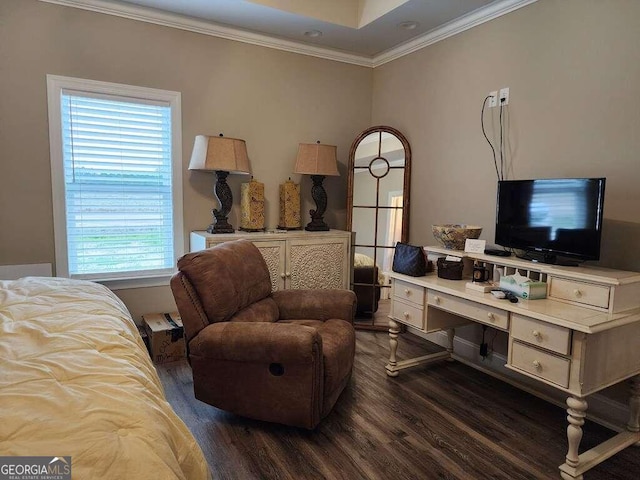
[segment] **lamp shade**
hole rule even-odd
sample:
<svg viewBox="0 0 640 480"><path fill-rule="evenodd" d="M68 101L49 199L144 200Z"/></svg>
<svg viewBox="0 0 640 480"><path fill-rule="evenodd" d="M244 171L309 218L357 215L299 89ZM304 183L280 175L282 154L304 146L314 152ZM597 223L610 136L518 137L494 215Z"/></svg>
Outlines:
<svg viewBox="0 0 640 480"><path fill-rule="evenodd" d="M331 176L339 176L336 153L337 147L332 145L326 145L318 143L314 144L305 144L301 143L299 146L294 172L300 174L320 175Z"/></svg>
<svg viewBox="0 0 640 480"><path fill-rule="evenodd" d="M189 166L189 170L212 171L225 171L231 173L242 173L246 174L251 173L247 151L246 144L244 140L220 136L217 137L213 136L197 135L195 139L192 155Z"/></svg>

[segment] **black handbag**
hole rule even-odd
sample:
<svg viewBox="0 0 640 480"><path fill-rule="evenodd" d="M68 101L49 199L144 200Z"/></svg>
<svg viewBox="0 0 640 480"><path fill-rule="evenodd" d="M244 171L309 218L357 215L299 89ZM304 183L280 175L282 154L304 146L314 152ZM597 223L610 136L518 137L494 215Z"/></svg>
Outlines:
<svg viewBox="0 0 640 480"><path fill-rule="evenodd" d="M427 262L426 255L422 247L399 242L397 242L395 248L392 269L395 272L411 276L424 276L427 272Z"/></svg>

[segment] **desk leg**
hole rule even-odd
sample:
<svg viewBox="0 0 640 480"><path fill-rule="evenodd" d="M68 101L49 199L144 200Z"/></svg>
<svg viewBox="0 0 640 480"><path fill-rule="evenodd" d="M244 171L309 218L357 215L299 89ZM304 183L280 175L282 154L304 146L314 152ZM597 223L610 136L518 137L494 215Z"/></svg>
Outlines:
<svg viewBox="0 0 640 480"><path fill-rule="evenodd" d="M631 432L640 432L640 375L632 378L631 383L630 399L629 403L630 409L630 417L627 426L627 430ZM640 442L636 442L634 446L640 446Z"/></svg>
<svg viewBox="0 0 640 480"><path fill-rule="evenodd" d="M390 352L389 361L385 368L387 375L391 377L397 377L399 374L399 370L427 364L442 360L446 358L450 358L450 351L441 351L400 361L397 361L396 355L398 344L398 336L401 331L401 325L393 319L389 319L389 332Z"/></svg>
<svg viewBox="0 0 640 480"><path fill-rule="evenodd" d="M397 377L399 373L396 369L397 365L397 361L396 354L398 345L398 341L397 339L400 332L400 326L395 320L391 319L389 321L389 333L390 353L388 365L387 364L386 369L387 375L393 377Z"/></svg>
<svg viewBox="0 0 640 480"><path fill-rule="evenodd" d="M565 464L560 466L561 475L564 480L583 480L583 473L587 471L629 446L634 445L640 445L640 376L631 378L630 413L630 417L626 427L626 431L621 432L611 438L591 449L578 455L578 450L582 434L582 427L586 415L587 403L583 398L575 397L568 397L567 402L568 421L567 436L569 446Z"/></svg>
<svg viewBox="0 0 640 480"><path fill-rule="evenodd" d="M447 329L447 334L448 340L447 351L449 355L450 356L446 359L451 362L453 362L454 361L453 356L455 332L455 328L449 328L451 329Z"/></svg>
<svg viewBox="0 0 640 480"><path fill-rule="evenodd" d="M579 463L579 457L578 455L579 447L583 434L582 427L585 421L586 413L588 406L587 402L582 398L571 396L566 401L569 408L567 410L568 415L567 418L569 424L567 428L568 450L566 457L566 464L570 467L577 468ZM562 478L566 480L583 480L583 475L571 476L566 473L561 471Z"/></svg>

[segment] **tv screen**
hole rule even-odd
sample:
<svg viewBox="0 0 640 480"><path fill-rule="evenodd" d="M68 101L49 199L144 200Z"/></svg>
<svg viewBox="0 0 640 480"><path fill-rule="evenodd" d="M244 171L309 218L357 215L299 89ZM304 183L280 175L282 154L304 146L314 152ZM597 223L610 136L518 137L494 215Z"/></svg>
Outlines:
<svg viewBox="0 0 640 480"><path fill-rule="evenodd" d="M599 260L605 184L606 178L567 178L565 179L547 179L499 181L498 186L495 242L505 247L541 254L543 258L530 258L553 263L558 256L582 260Z"/></svg>

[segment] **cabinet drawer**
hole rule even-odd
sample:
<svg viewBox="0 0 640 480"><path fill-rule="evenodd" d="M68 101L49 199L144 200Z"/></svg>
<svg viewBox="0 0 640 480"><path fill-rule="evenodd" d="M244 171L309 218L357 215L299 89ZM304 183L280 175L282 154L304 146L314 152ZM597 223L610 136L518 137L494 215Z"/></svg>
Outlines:
<svg viewBox="0 0 640 480"><path fill-rule="evenodd" d="M513 340L512 345L511 366L564 388L568 388L569 382L570 360L544 351L535 347L523 344Z"/></svg>
<svg viewBox="0 0 640 480"><path fill-rule="evenodd" d="M609 302L610 288L606 286L592 284L571 280L556 278L552 278L549 293L549 297L575 302L581 304L593 306L605 309L609 307Z"/></svg>
<svg viewBox="0 0 640 480"><path fill-rule="evenodd" d="M567 328L543 322L516 314L512 315L512 322L511 335L515 338L527 343L549 350L565 355L570 354L570 349L571 331Z"/></svg>
<svg viewBox="0 0 640 480"><path fill-rule="evenodd" d="M391 314L392 318L402 323L421 329L423 329L424 315L424 311L423 309L398 300L395 297L392 302L392 310Z"/></svg>
<svg viewBox="0 0 640 480"><path fill-rule="evenodd" d="M427 295L427 301L428 305L453 313L457 314L494 327L507 330L509 326L509 312L497 308L484 305L471 301L430 290Z"/></svg>
<svg viewBox="0 0 640 480"><path fill-rule="evenodd" d="M393 293L394 297L405 301L409 301L416 304L420 306L424 306L424 299L425 291L424 287L414 285L410 283L400 280L394 280L394 284Z"/></svg>

